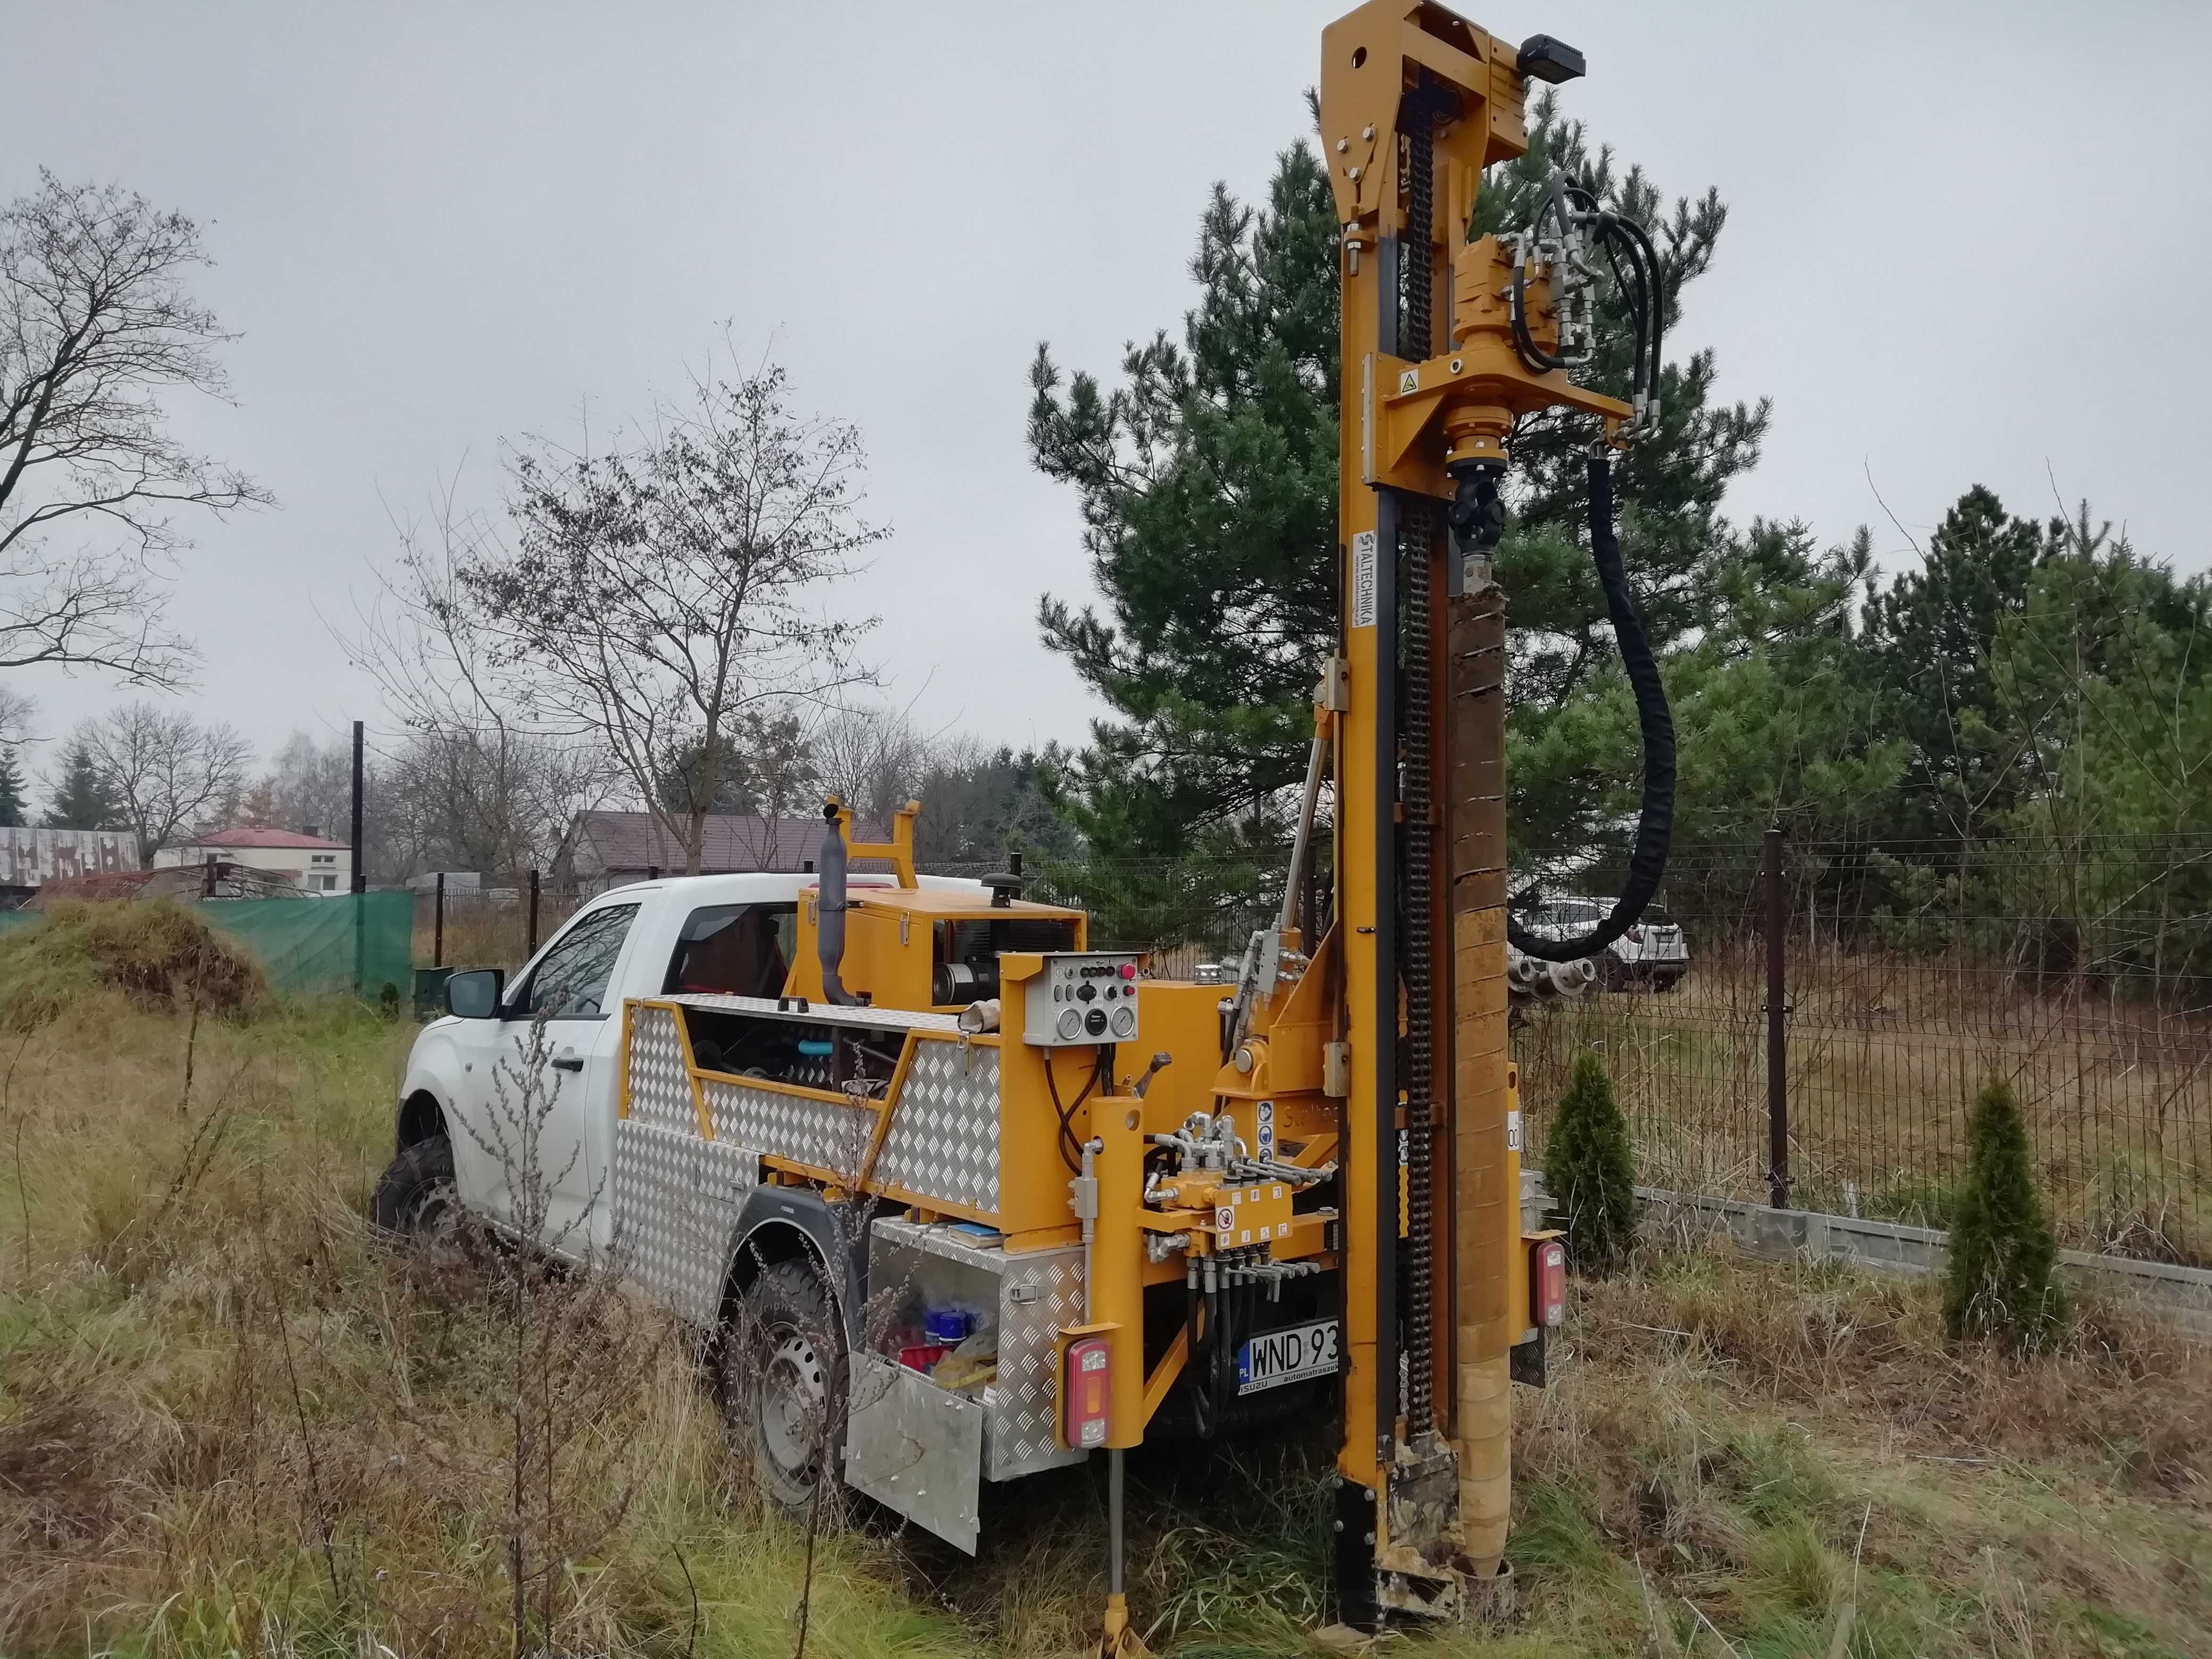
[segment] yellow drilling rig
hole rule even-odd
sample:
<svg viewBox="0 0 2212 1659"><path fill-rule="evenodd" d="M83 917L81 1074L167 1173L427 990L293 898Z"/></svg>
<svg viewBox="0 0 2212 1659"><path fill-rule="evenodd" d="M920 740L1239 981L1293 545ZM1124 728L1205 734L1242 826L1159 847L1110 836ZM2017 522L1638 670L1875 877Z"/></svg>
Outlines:
<svg viewBox="0 0 2212 1659"><path fill-rule="evenodd" d="M1025 900L1018 868L977 884L916 875L911 805L872 842L832 802L816 876L701 878L607 896L571 926L628 905L620 1066L608 1138L612 1246L645 1286L726 1338L733 1427L786 1502L837 1478L969 1550L978 1544L983 1486L1105 1455L1109 1497L1109 1590L1100 1650L1137 1652L1122 1576L1123 1454L1152 1437L1224 1434L1331 1401L1342 1417L1331 1529L1337 1617L1360 1629L1401 1613L1451 1616L1498 1593L1505 1571L1511 1387L1544 1378L1543 1337L1565 1295L1558 1238L1524 1225L1509 999L1562 982L1638 919L1662 872L1673 779L1672 730L1612 532L1611 457L1658 415L1662 272L1646 233L1563 178L1517 233L1475 234L1485 168L1524 154L1527 84L1581 76L1580 55L1543 35L1514 46L1423 0L1371 0L1324 31L1318 112L1341 234L1340 629L1315 690L1315 734L1281 909L1217 983L1158 979L1139 953L1092 950L1082 910ZM1504 763L1507 595L1492 563L1516 423L1565 410L1588 428L1591 550L1642 717L1646 793L1625 896L1596 932L1566 942L1524 937L1509 918ZM1627 401L1578 386L1607 279L1636 337ZM1326 926L1297 906L1323 829L1334 836Z"/></svg>

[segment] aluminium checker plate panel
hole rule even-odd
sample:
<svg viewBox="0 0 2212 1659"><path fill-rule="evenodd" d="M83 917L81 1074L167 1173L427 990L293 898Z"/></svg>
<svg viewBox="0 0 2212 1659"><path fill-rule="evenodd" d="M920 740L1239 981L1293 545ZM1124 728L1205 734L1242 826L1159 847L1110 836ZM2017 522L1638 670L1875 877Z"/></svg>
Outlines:
<svg viewBox="0 0 2212 1659"><path fill-rule="evenodd" d="M902 1014L917 1033L917 1045L873 1171L878 1181L913 1195L986 1216L998 1214L1000 1197L1000 1055L996 1043L968 1042L940 1032L951 1017ZM876 1110L702 1073L698 1078L716 1141L733 1141L758 1153L833 1172L859 1168L873 1128ZM696 1111L674 1007L640 1003L631 1008L629 1069L631 1117L659 1127L696 1132ZM683 1003L726 1012L722 1004L750 1005L734 1012L754 1013L775 1008L765 1000L692 995ZM878 1024L892 1025L891 1010L839 1010L842 1019L872 1013Z"/></svg>
<svg viewBox="0 0 2212 1659"><path fill-rule="evenodd" d="M864 1159L877 1115L872 1103L850 1107L839 1101L758 1087L709 1075L701 1079L715 1137L758 1149L762 1155L780 1158L831 1173L857 1170Z"/></svg>
<svg viewBox="0 0 2212 1659"><path fill-rule="evenodd" d="M732 1142L704 1140L691 1128L668 1128L632 1116L616 1124L614 1171L614 1249L620 1267L647 1295L696 1325L710 1326L718 1320L730 1241L745 1194L758 1182L758 1156Z"/></svg>
<svg viewBox="0 0 2212 1659"><path fill-rule="evenodd" d="M696 1107L674 1011L664 1006L634 1005L629 1009L628 1070L629 1119L670 1129L688 1129L695 1137L697 1133Z"/></svg>
<svg viewBox="0 0 2212 1659"><path fill-rule="evenodd" d="M1061 1328L1082 1323L1084 1317L1084 1263L1081 1246L1006 1255L1001 1291L1000 1341L996 1397L988 1422L985 1474L995 1481L1085 1461L1086 1452L1060 1445L1058 1436L1057 1338Z"/></svg>
<svg viewBox="0 0 2212 1659"><path fill-rule="evenodd" d="M924 1039L918 1043L879 1153L874 1175L881 1182L921 1196L994 1217L1000 1210L1000 1051L994 1046Z"/></svg>

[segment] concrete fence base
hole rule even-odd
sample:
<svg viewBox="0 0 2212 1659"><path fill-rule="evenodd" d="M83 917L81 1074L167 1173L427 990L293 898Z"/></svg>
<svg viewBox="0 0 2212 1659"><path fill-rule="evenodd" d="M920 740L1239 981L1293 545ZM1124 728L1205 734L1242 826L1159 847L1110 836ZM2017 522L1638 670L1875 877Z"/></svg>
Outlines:
<svg viewBox="0 0 2212 1659"><path fill-rule="evenodd" d="M1779 1210L1757 1203L1639 1186L1636 1191L1647 1207L1647 1224L1726 1231L1746 1251L1765 1259L1842 1261L1877 1272L1916 1277L1943 1270L1948 1237L1942 1230L1815 1212ZM2069 1250L2061 1252L2060 1275L2069 1285L2115 1303L2128 1304L2200 1338L2212 1339L2212 1271L2118 1256ZM1526 1170L1523 1186L1523 1215L1549 1206L1540 1170Z"/></svg>

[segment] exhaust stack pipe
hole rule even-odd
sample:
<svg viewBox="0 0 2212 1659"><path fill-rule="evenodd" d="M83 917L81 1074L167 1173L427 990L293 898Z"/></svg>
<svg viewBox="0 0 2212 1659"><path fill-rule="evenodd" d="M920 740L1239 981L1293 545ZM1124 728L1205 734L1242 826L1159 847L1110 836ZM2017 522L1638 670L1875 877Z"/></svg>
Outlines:
<svg viewBox="0 0 2212 1659"><path fill-rule="evenodd" d="M824 999L835 1006L856 1006L858 1000L842 988L840 973L846 934L848 850L841 823L839 805L834 799L824 805L825 830L818 856L818 908L817 950Z"/></svg>

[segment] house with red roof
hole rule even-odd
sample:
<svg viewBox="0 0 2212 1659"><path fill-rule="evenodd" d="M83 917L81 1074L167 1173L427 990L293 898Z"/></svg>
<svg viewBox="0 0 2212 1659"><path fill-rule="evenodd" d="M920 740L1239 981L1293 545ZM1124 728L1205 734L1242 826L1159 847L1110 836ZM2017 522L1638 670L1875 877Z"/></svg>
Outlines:
<svg viewBox="0 0 2212 1659"><path fill-rule="evenodd" d="M308 832L251 827L238 827L197 832L188 840L157 850L152 861L156 869L182 865L203 866L210 860L288 877L309 893L344 893L351 890L351 859L349 846Z"/></svg>

